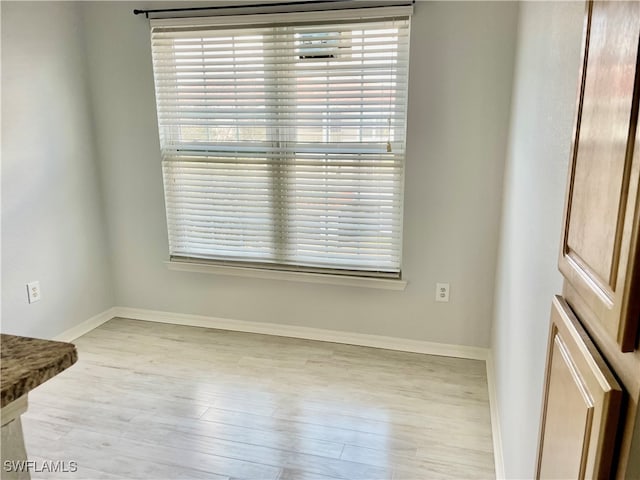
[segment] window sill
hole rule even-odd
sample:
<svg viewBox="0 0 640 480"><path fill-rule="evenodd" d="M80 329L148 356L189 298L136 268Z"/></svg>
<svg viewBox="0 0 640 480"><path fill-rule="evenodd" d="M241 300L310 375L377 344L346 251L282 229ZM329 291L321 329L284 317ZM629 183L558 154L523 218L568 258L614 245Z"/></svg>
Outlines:
<svg viewBox="0 0 640 480"><path fill-rule="evenodd" d="M403 291L408 282L398 279L391 279L315 273L272 270L256 268L239 267L175 261L164 261L169 270L226 275L266 279L347 286Z"/></svg>

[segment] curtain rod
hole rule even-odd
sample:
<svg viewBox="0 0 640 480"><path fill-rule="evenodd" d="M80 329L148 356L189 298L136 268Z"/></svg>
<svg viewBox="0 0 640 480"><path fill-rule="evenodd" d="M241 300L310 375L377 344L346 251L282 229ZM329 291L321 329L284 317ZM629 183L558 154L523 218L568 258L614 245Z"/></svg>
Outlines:
<svg viewBox="0 0 640 480"><path fill-rule="evenodd" d="M300 5L321 4L346 3L345 0L304 0L302 1L295 1L271 3L248 4L228 5L204 7L179 8L165 9L153 9L149 10L139 9L134 9L132 14L137 15L144 14L146 18L149 18L149 14L160 13L199 11L236 9L241 8L246 9L268 7L280 7ZM405 6L415 4L415 0L409 0L396 3L384 3L379 6ZM353 8L373 8L378 7L375 5L360 7Z"/></svg>

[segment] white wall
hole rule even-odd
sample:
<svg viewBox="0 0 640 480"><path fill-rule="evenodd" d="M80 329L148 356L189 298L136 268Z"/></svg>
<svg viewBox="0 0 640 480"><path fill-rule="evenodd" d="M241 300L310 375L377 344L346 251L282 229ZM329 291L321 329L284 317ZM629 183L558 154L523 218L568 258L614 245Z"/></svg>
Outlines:
<svg viewBox="0 0 640 480"><path fill-rule="evenodd" d="M111 307L114 301L108 264L103 210L101 206L86 81L81 23L78 6L69 3L21 2L1 2L2 23L2 282L2 332L50 338ZM42 301L28 305L25 283L34 280L41 281Z"/></svg>
<svg viewBox="0 0 640 480"><path fill-rule="evenodd" d="M560 293L562 281L556 267L576 97L584 4L580 2L530 2L521 4L512 108L510 138L505 175L504 200L496 292L496 304L492 343L495 365L498 403L505 464L506 478L533 478L536 454L550 309L552 295Z"/></svg>
<svg viewBox="0 0 640 480"><path fill-rule="evenodd" d="M488 346L493 297L503 168L507 134L516 29L517 5L510 3L418 2L412 24L405 215L404 277L410 283L404 292L398 292L169 271L163 263L168 257L167 239L147 20L130 12L142 3L87 2L84 6L96 128L111 245L117 305L253 321L261 321L385 335L464 345ZM434 303L435 281L451 282L451 303Z"/></svg>

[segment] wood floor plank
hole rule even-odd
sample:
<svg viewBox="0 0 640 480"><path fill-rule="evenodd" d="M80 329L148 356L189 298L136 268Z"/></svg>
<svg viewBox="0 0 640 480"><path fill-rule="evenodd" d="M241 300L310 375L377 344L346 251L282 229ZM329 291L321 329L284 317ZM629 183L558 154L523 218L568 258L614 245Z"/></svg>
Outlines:
<svg viewBox="0 0 640 480"><path fill-rule="evenodd" d="M280 476L277 480L339 480L335 477L329 477L327 476L294 469L283 469ZM241 480L239 479L231 479L234 480Z"/></svg>
<svg viewBox="0 0 640 480"><path fill-rule="evenodd" d="M429 454L423 454L419 456L407 456L374 449L346 445L340 458L351 461L386 467L390 465L394 468L417 471L425 471L433 468L433 464L445 466L452 462L457 466L465 468L469 467L478 472L493 471L493 462L487 457L486 452L475 450L459 448L455 451L455 458L451 458L452 449L440 448L436 445L429 449Z"/></svg>
<svg viewBox="0 0 640 480"><path fill-rule="evenodd" d="M264 430L206 421L187 419L165 415L160 417L153 415L141 414L131 420L130 425L131 433L127 430L123 435L135 438L141 430L149 431L156 437L175 435L179 436L184 435L210 437L221 440L231 441L284 450L317 455L332 458L340 458L345 443L338 441L328 441L326 435L318 438L300 436L293 430L272 428Z"/></svg>
<svg viewBox="0 0 640 480"><path fill-rule="evenodd" d="M286 419L260 416L227 411L211 408L199 419L211 423L228 424L269 431L294 434L304 438L323 439L338 443L350 444L390 450L398 449L405 450L416 450L416 438L398 433L388 432L384 434L378 434L343 428L339 425L298 422Z"/></svg>
<svg viewBox="0 0 640 480"><path fill-rule="evenodd" d="M23 420L27 449L32 459L76 460L80 469L72 477L40 473L32 478L78 480L124 478L148 479L275 480L410 480L495 478L487 387L484 362L416 354L337 344L115 318L77 340L79 363L32 392L29 409Z"/></svg>
<svg viewBox="0 0 640 480"><path fill-rule="evenodd" d="M137 441L114 435L107 435L81 429L75 429L64 436L62 440L75 448L79 446L88 447L95 451L106 450L112 455L111 459L116 461L123 457L131 457L136 459L142 467L154 466L156 468L161 465L171 467L171 471L183 469L199 471L199 475L206 474L216 477L230 477L249 478L259 480L275 480L280 474L281 469L250 461L240 460L210 453L203 453L187 443L179 447L174 444L168 444L159 439L150 438L148 442Z"/></svg>

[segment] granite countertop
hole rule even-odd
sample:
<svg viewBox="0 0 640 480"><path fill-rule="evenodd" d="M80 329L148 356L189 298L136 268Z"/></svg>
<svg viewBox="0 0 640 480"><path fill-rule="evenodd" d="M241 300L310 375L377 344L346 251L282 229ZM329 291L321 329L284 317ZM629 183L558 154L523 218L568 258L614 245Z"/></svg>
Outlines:
<svg viewBox="0 0 640 480"><path fill-rule="evenodd" d="M74 344L5 334L0 334L0 407L5 406L66 369L77 361L77 352Z"/></svg>

